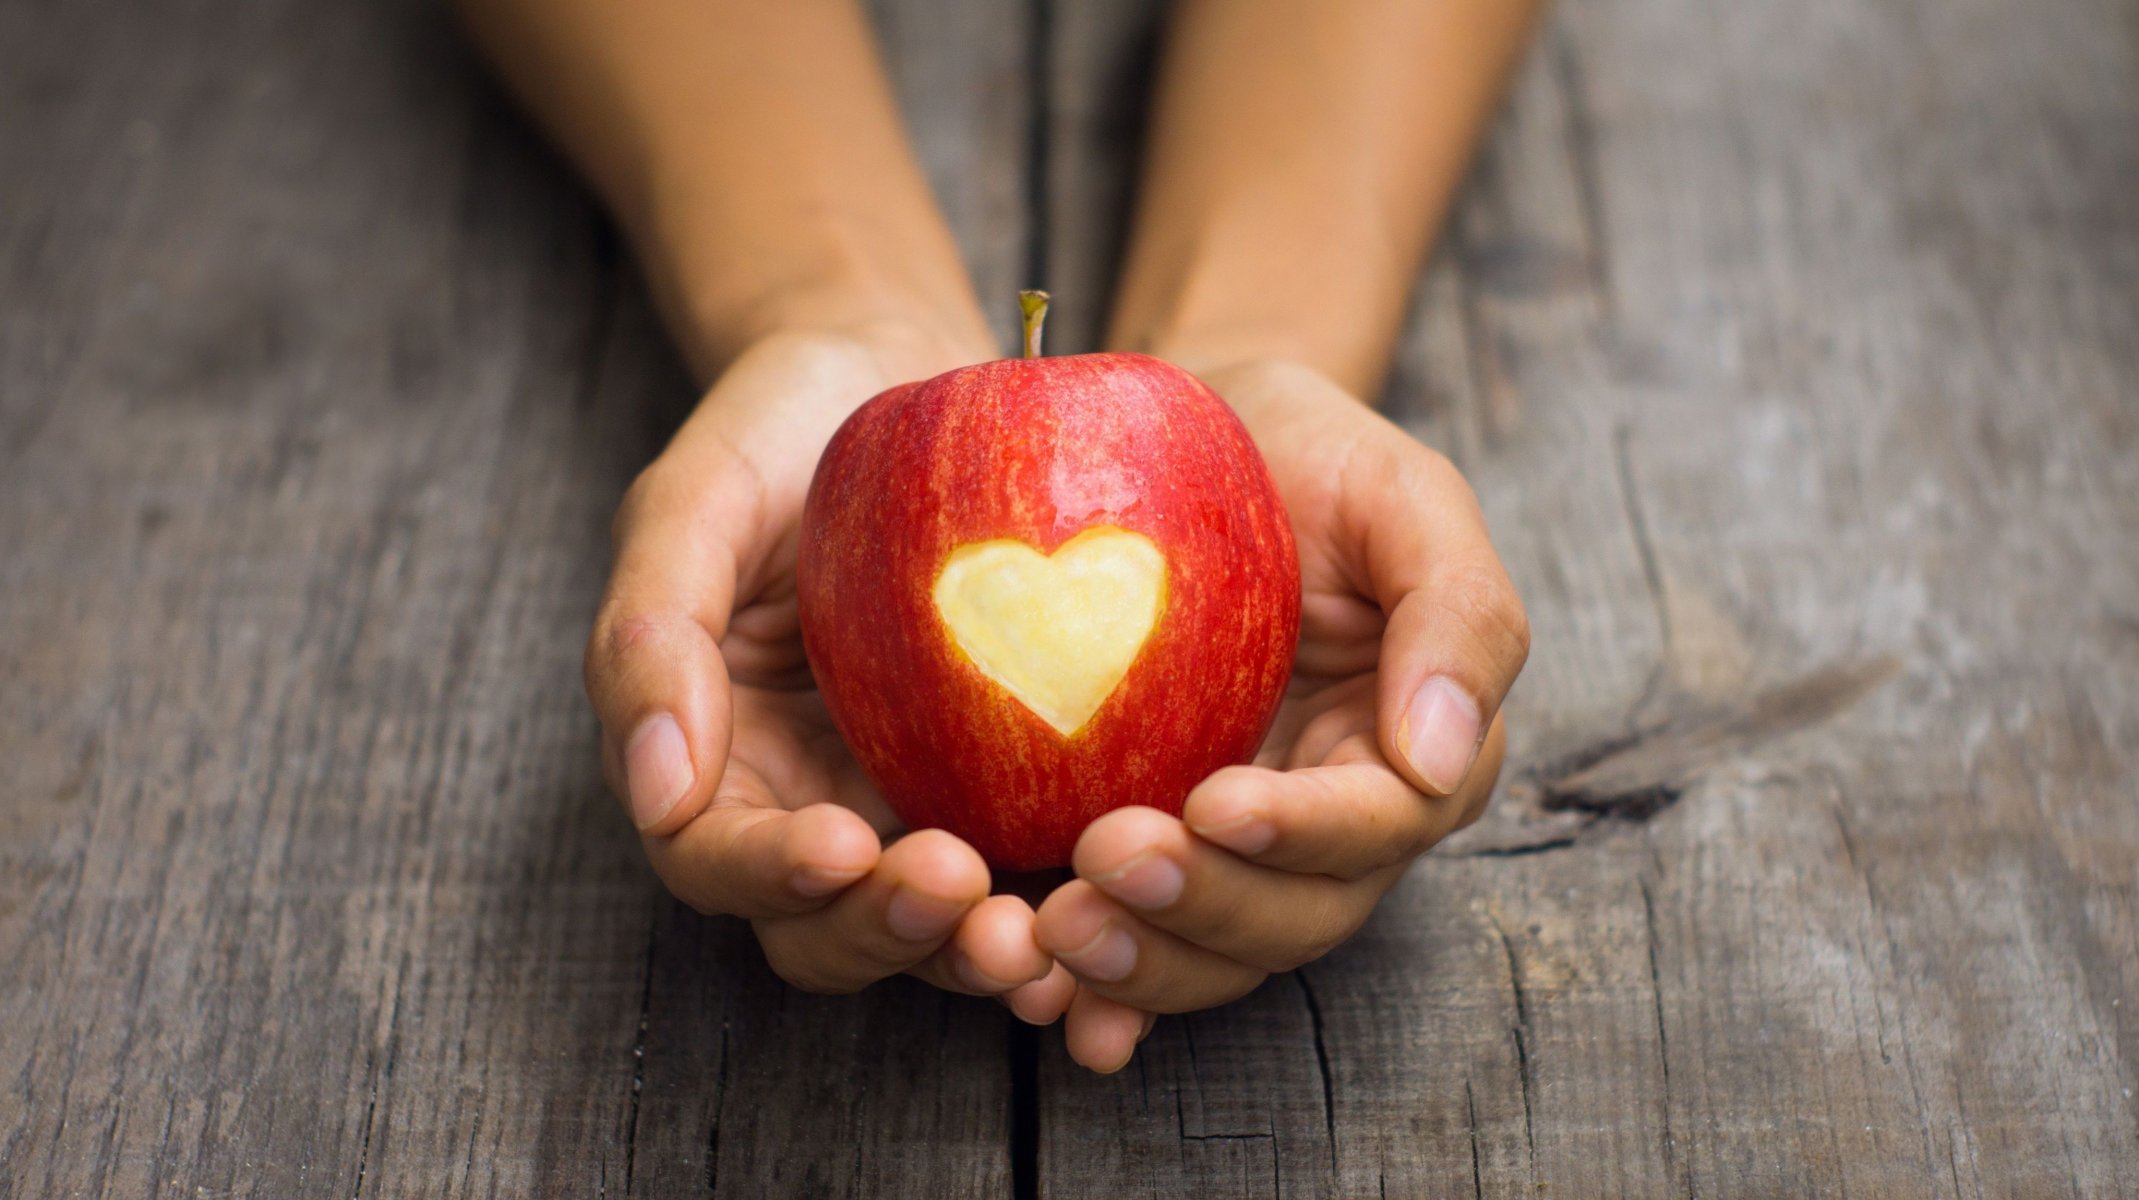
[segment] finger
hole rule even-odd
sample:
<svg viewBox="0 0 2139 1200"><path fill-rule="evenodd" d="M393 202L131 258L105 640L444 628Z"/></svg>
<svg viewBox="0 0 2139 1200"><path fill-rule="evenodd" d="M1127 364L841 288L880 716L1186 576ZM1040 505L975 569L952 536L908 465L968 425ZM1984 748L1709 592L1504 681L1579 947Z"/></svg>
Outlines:
<svg viewBox="0 0 2139 1200"><path fill-rule="evenodd" d="M1355 882L1255 865L1191 834L1181 821L1147 807L1113 811L1092 824L1080 838L1072 857L1079 875L1152 926L1216 954L1265 972L1285 970L1324 955L1358 929L1394 875L1390 870ZM1075 957L1064 960L1077 971Z"/></svg>
<svg viewBox="0 0 2139 1200"><path fill-rule="evenodd" d="M1193 790L1184 805L1183 821L1197 836L1261 866L1353 880L1412 859L1478 816L1497 776L1505 741L1497 719L1479 760L1453 796L1424 795L1386 763L1370 734L1356 735L1339 744L1326 765L1281 771L1258 767L1233 767L1218 771Z"/></svg>
<svg viewBox="0 0 2139 1200"><path fill-rule="evenodd" d="M616 551L611 573L584 656L585 687L602 726L604 770L642 833L671 834L706 808L725 768L733 722L728 675L717 645L731 607L736 584L735 564L724 539L710 536L705 513L735 487L734 472L683 480L669 454L636 481L618 510L614 532Z"/></svg>
<svg viewBox="0 0 2139 1200"><path fill-rule="evenodd" d="M1444 457L1408 441L1389 452L1378 468L1347 478L1341 503L1354 512L1351 524L1364 531L1362 553L1366 589L1388 615L1379 663L1377 714L1382 747L1389 760L1417 788L1438 795L1453 795L1473 766L1493 717L1528 656L1529 630L1525 611L1490 541L1481 510L1465 481ZM1388 512L1393 497L1400 511Z"/></svg>
<svg viewBox="0 0 2139 1200"><path fill-rule="evenodd" d="M925 831L907 836L884 850L876 869L819 912L755 923L761 945L774 972L803 990L825 993L850 993L882 978L911 969L937 952L964 919L988 894L989 875L977 851L943 831Z"/></svg>
<svg viewBox="0 0 2139 1200"><path fill-rule="evenodd" d="M1223 1004L1255 988L1268 973L1150 925L1082 879L1060 887L1037 911L1037 928L1040 944L1075 975L1083 989L1150 1012L1188 1012Z"/></svg>
<svg viewBox="0 0 2139 1200"><path fill-rule="evenodd" d="M834 804L814 804L789 813L776 807L752 772L738 765L730 770L719 799L672 837L649 835L643 839L648 857L657 874L677 897L701 912L736 915L755 920L803 914L823 908L842 890L871 873L882 853L877 834L860 815Z"/></svg>
<svg viewBox="0 0 2139 1200"><path fill-rule="evenodd" d="M960 923L951 939L909 973L946 990L976 995L999 996L1044 978L1056 964L1036 944L1033 932L1034 913L1029 904L1015 896L997 895L980 902Z"/></svg>
<svg viewBox="0 0 2139 1200"><path fill-rule="evenodd" d="M1505 763L1507 738L1504 714L1496 714L1487 736L1487 740L1465 789L1471 797L1455 828L1461 830L1477 822L1483 815L1495 794L1498 777Z"/></svg>
<svg viewBox="0 0 2139 1200"><path fill-rule="evenodd" d="M1126 1066L1148 1028L1146 1022L1149 1015L1087 989L1079 989L1069 1004L1065 1026L1065 1045L1073 1060L1099 1074L1112 1074Z"/></svg>
<svg viewBox="0 0 2139 1200"><path fill-rule="evenodd" d="M1051 962L1050 969L1042 978L1019 987L1000 997L1019 1019L1029 1024L1043 1026L1063 1017L1077 990L1076 978L1062 965Z"/></svg>

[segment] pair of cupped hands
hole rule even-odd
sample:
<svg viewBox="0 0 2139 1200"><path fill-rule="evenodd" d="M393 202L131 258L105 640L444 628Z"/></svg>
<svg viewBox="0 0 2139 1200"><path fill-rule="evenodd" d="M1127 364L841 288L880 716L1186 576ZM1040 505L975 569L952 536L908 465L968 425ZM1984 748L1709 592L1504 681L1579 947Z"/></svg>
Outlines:
<svg viewBox="0 0 2139 1200"><path fill-rule="evenodd" d="M651 865L675 896L699 911L748 918L774 971L805 991L848 992L901 972L954 992L995 997L1031 1024L1062 1020L1073 1059L1103 1073L1124 1066L1159 1014L1212 1008L1331 950L1353 934L1418 855L1483 812L1502 760L1501 701L1528 654L1528 624L1468 486L1453 466L1311 368L1288 361L1189 365L1237 411L1267 462L1297 534L1303 589L1301 644L1287 695L1254 764L1220 770L1193 790L1179 818L1146 807L1114 810L1083 832L1068 881L995 880L975 849L941 829L907 833L845 748L812 684L799 633L794 576L803 503L819 454L842 419L882 389L961 363L898 338L816 333L769 335L735 358L664 451L630 488L615 518L615 564L586 652L586 685L601 722L604 773L637 824Z"/></svg>

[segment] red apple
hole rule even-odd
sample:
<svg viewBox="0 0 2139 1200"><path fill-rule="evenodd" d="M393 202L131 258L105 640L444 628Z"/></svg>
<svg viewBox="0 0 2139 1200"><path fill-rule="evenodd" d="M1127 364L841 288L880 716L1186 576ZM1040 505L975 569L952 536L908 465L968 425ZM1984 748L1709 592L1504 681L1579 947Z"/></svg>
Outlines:
<svg viewBox="0 0 2139 1200"><path fill-rule="evenodd" d="M1268 729L1290 672L1299 627L1300 573L1290 526L1265 464L1232 409L1190 373L1150 356L1119 353L990 361L890 389L865 404L835 433L820 462L803 513L797 575L803 644L831 715L861 765L909 827L942 827L967 840L994 866L1021 871L1067 864L1078 835L1093 819L1119 806L1148 805L1177 815L1190 789L1217 768L1250 760Z"/></svg>

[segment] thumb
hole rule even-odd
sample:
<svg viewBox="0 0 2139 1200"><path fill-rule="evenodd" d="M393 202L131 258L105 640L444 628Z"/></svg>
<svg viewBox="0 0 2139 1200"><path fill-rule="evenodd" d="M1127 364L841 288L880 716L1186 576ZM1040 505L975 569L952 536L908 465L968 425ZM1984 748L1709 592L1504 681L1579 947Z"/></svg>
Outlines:
<svg viewBox="0 0 2139 1200"><path fill-rule="evenodd" d="M642 833L663 836L676 832L705 809L720 782L729 755L733 716L729 675L718 648L735 588L733 557L704 537L702 525L689 516L704 500L676 492L657 462L633 485L616 517L616 560L584 655L585 688L602 726L602 758L606 777Z"/></svg>
<svg viewBox="0 0 2139 1200"><path fill-rule="evenodd" d="M1528 656L1529 630L1526 613L1492 545L1475 498L1452 464L1434 452L1420 447L1397 468L1399 505L1369 523L1367 570L1377 598L1388 615L1380 657L1377 709L1378 734L1385 756L1415 787L1434 795L1453 795L1470 772L1501 705Z"/></svg>

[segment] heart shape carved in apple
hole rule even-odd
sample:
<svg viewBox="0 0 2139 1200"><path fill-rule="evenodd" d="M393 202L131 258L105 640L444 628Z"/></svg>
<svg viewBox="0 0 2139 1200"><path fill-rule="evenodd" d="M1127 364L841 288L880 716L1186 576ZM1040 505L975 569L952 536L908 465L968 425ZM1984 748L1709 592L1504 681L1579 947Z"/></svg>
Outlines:
<svg viewBox="0 0 2139 1200"><path fill-rule="evenodd" d="M1084 726L1123 680L1158 621L1166 600L1166 560L1148 537L1116 526L1098 526L1081 532L1046 556L1019 540L999 539L966 544L947 556L932 590L935 608L955 645L982 673L1067 738Z"/></svg>

